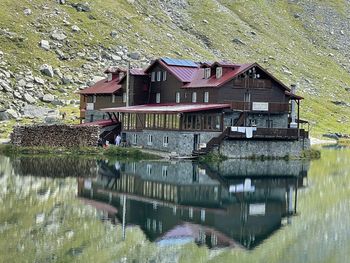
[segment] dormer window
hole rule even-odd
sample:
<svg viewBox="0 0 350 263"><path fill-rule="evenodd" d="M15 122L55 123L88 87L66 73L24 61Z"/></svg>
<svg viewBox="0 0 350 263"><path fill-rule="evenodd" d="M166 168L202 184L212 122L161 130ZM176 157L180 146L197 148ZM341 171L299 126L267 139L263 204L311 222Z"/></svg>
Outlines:
<svg viewBox="0 0 350 263"><path fill-rule="evenodd" d="M112 81L112 73L108 73L107 76L107 80L108 82Z"/></svg>
<svg viewBox="0 0 350 263"><path fill-rule="evenodd" d="M211 68L205 68L204 71L204 79L209 79L211 74Z"/></svg>
<svg viewBox="0 0 350 263"><path fill-rule="evenodd" d="M222 67L217 67L216 70L216 78L219 79L222 75Z"/></svg>

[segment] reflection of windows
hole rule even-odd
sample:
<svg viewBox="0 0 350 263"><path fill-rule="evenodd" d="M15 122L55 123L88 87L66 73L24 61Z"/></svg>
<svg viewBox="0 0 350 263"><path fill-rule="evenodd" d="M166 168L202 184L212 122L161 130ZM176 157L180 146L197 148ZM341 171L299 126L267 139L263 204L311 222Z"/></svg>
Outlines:
<svg viewBox="0 0 350 263"><path fill-rule="evenodd" d="M151 175L152 173L152 165L151 164L147 164L146 171L147 171L147 175Z"/></svg>
<svg viewBox="0 0 350 263"><path fill-rule="evenodd" d="M153 141L153 137L150 133L148 136L148 140L147 144L150 145L152 145Z"/></svg>
<svg viewBox="0 0 350 263"><path fill-rule="evenodd" d="M133 141L131 141L135 144L137 144L137 134L133 134Z"/></svg>
<svg viewBox="0 0 350 263"><path fill-rule="evenodd" d="M189 218L191 218L192 220L193 216L193 208L189 208Z"/></svg>
<svg viewBox="0 0 350 263"><path fill-rule="evenodd" d="M166 147L168 146L169 138L168 136L164 136L163 139L163 146Z"/></svg>
<svg viewBox="0 0 350 263"><path fill-rule="evenodd" d="M162 166L162 176L165 177L168 175L168 167L166 166Z"/></svg>
<svg viewBox="0 0 350 263"><path fill-rule="evenodd" d="M160 93L156 93L156 103L160 103Z"/></svg>
<svg viewBox="0 0 350 263"><path fill-rule="evenodd" d="M269 128L273 128L273 120L266 120L266 127Z"/></svg>
<svg viewBox="0 0 350 263"><path fill-rule="evenodd" d="M202 209L201 212L200 216L201 214L201 221L203 221L204 223L205 219L205 214L206 214L204 209Z"/></svg>

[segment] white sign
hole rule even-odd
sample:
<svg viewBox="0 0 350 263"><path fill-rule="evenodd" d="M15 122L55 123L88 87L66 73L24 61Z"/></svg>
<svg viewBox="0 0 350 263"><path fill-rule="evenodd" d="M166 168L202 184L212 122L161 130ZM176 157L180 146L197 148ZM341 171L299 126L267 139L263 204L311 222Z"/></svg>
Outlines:
<svg viewBox="0 0 350 263"><path fill-rule="evenodd" d="M269 109L269 103L267 102L253 102L252 109L254 111L268 111Z"/></svg>
<svg viewBox="0 0 350 263"><path fill-rule="evenodd" d="M94 103L87 103L86 106L86 110L94 110Z"/></svg>
<svg viewBox="0 0 350 263"><path fill-rule="evenodd" d="M265 215L266 207L265 203L259 203L257 204L250 204L249 207L249 215Z"/></svg>

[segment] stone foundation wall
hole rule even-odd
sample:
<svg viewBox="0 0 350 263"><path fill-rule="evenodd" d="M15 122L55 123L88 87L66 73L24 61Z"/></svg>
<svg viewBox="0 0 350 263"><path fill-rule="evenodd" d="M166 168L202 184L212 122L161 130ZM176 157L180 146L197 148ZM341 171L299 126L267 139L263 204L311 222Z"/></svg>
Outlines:
<svg viewBox="0 0 350 263"><path fill-rule="evenodd" d="M124 132L126 135L126 141L133 145L137 146L141 146L144 148L162 151L169 152L175 152L180 155L191 155L194 148L194 134L199 134L199 143L207 143L211 138L219 136L222 132L200 132L196 133L190 132L168 131L145 130L140 132ZM168 144L164 145L163 141L165 136L169 137L168 138ZM148 142L149 135L152 135L152 143ZM136 135L136 141L134 140Z"/></svg>
<svg viewBox="0 0 350 263"><path fill-rule="evenodd" d="M239 159L257 157L263 156L267 157L278 158L282 158L288 155L289 156L299 157L301 155L302 151L310 148L310 143L309 139L302 139L298 141L293 141L273 140L269 141L257 140L224 140L217 150L219 153L229 158L234 158Z"/></svg>
<svg viewBox="0 0 350 263"><path fill-rule="evenodd" d="M97 146L98 138L99 140L100 128L97 126L87 126L65 125L35 125L31 126L15 126L15 127L11 135L11 143L17 146L41 146L64 147L93 146Z"/></svg>

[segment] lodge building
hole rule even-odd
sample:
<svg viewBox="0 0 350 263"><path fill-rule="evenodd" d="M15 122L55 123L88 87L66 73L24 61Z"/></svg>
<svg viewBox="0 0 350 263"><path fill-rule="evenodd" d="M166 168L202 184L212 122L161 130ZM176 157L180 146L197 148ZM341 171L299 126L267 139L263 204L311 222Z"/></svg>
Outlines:
<svg viewBox="0 0 350 263"><path fill-rule="evenodd" d="M97 83L93 86L81 91L81 119L85 122L92 122L104 119L113 119L121 124L121 130L117 132L122 134L123 140L135 145L163 151L175 152L181 155L190 155L194 153L207 152L229 140L250 140L298 141L302 140L302 148L308 147L308 133L300 127L299 108L300 102L303 98L295 94L295 90L286 86L263 68L258 63L244 64L236 64L228 62L195 62L188 60L161 58L154 61L145 69L132 69L127 72L118 68L107 70L108 78Z"/></svg>

